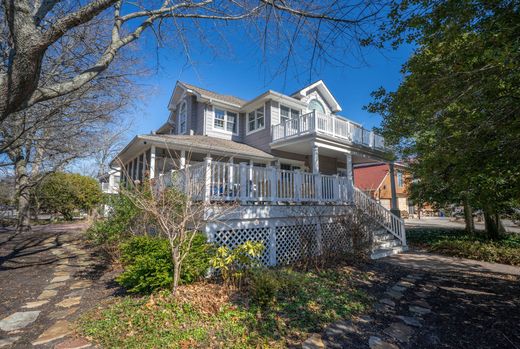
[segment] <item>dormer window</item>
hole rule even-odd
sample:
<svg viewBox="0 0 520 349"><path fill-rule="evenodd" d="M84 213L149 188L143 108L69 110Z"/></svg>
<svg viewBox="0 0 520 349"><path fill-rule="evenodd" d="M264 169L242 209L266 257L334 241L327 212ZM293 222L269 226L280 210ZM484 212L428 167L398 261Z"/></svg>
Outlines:
<svg viewBox="0 0 520 349"><path fill-rule="evenodd" d="M308 106L309 110L313 110L323 114L325 114L325 110L324 107L321 102L316 99L311 99L309 102Z"/></svg>
<svg viewBox="0 0 520 349"><path fill-rule="evenodd" d="M184 101L180 104L179 111L179 134L185 134L187 130L187 105L186 101Z"/></svg>

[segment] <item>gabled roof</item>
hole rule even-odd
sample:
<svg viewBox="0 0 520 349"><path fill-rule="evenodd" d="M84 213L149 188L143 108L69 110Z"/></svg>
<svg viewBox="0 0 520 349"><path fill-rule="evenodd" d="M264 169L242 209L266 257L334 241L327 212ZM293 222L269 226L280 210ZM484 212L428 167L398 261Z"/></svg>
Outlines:
<svg viewBox="0 0 520 349"><path fill-rule="evenodd" d="M375 164L359 166L354 167L353 171L354 173L354 183L355 187L365 191L376 190L381 184L387 174L389 170L389 166L383 162L379 164Z"/></svg>
<svg viewBox="0 0 520 349"><path fill-rule="evenodd" d="M292 94L291 96L299 99L306 96L308 91L317 88L320 93L331 108L333 112L339 112L343 110L332 94L323 81L324 80L319 80L307 86Z"/></svg>
<svg viewBox="0 0 520 349"><path fill-rule="evenodd" d="M172 95L172 100L175 93L175 90L179 87L189 92L194 93L198 97L203 99L219 101L220 102L233 105L237 107L242 107L247 101L238 97L218 93L190 84L184 82L178 81L176 86Z"/></svg>

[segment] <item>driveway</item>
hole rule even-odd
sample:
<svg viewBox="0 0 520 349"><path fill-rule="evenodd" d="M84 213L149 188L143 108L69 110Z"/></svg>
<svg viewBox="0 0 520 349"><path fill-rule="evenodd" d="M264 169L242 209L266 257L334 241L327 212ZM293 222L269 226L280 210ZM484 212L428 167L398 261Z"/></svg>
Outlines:
<svg viewBox="0 0 520 349"><path fill-rule="evenodd" d="M110 278L95 251L87 246L83 238L84 224L70 224L48 225L35 226L31 232L17 233L9 229L0 229L0 305L0 347L19 348L85 348L91 346L85 339L73 337L72 322L85 310L95 305L100 299L110 296L115 290L111 288Z"/></svg>

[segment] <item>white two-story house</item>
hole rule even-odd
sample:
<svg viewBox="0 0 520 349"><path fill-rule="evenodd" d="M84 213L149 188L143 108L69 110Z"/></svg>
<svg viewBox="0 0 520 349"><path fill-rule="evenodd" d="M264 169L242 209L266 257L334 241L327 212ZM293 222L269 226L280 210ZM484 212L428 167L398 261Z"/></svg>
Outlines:
<svg viewBox="0 0 520 349"><path fill-rule="evenodd" d="M250 100L221 94L182 82L177 82L168 105L170 113L168 120L152 134L138 135L122 150L112 164L122 169L121 182L165 179L173 172L202 167L208 179L206 189L199 199L212 203L224 200L237 201L243 206L263 207L262 217L270 219L275 206L279 212L281 205L358 205L380 220L384 229L395 237L397 242L385 247L406 246L404 227L399 218L354 188L352 169L354 164L373 162L388 162L390 154L382 137L358 124L339 115L342 109L324 82L320 80L289 95L270 90ZM272 256L265 264L276 264L286 261ZM266 222L269 229L277 229Z"/></svg>

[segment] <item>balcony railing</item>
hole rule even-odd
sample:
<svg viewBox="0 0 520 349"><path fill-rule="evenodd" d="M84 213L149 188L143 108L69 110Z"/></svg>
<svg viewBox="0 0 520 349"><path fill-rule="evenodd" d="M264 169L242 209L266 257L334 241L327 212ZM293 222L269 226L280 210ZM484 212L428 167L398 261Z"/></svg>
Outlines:
<svg viewBox="0 0 520 349"><path fill-rule="evenodd" d="M384 143L384 138L379 135L343 118L332 115L327 115L315 111L305 114L293 119L288 120L272 127L272 141L276 142L312 133L326 135L334 138L341 142L347 142L362 145L371 148L381 150L387 150Z"/></svg>

